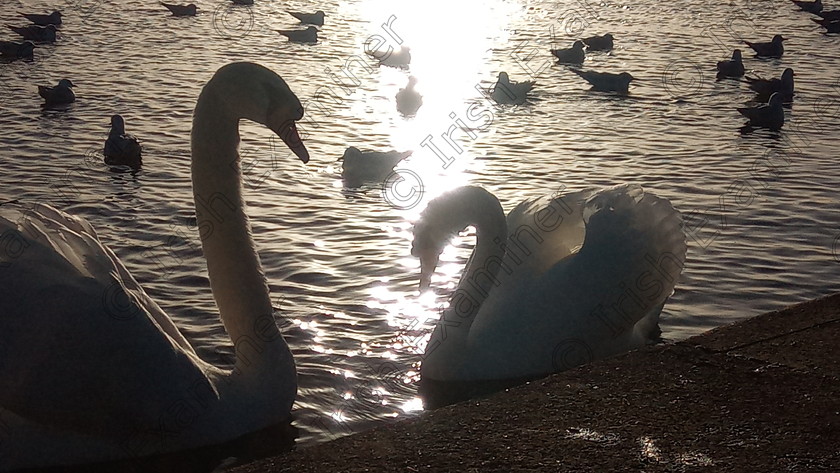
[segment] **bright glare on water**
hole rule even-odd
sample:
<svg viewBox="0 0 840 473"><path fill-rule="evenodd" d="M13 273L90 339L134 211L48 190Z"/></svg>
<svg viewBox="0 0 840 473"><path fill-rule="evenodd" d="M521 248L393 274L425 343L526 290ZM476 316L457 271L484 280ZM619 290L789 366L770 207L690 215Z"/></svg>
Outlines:
<svg viewBox="0 0 840 473"><path fill-rule="evenodd" d="M689 255L681 280L662 314L663 337L672 340L840 289L840 217L837 194L840 177L836 148L840 107L840 36L827 34L787 2L636 1L627 3L519 0L394 2L382 0L325 0L321 3L256 0L253 7L231 6L229 1L197 2L200 14L193 18L174 18L155 1L18 1L0 10L0 24L24 24L15 11L47 12L59 7L65 15L57 44L37 47L33 61L0 62L0 199L42 200L88 220L208 362L230 364L233 350L217 316L196 231L189 172L189 138L192 110L201 87L222 64L242 60L257 61L282 75L305 105L307 114L300 127L313 160L304 167L268 130L249 122L241 124L246 196L257 245L276 305L291 324L285 333L297 361L300 389L294 413L300 444L327 440L418 412L419 357L441 307L456 284L474 238L460 236L443 255L430 293L418 294L419 263L410 254L412 223L430 198L461 184L481 185L497 195L507 211L522 200L567 189L635 183L670 200L690 224ZM797 95L782 132L738 133L745 120L735 110L755 97L742 82L715 80L715 62L728 58L735 47L742 47L749 76L778 77L785 66L795 68ZM375 188L344 189L337 160L348 146L380 150L412 150L398 195ZM626 97L594 92L565 66L554 65L549 48L569 47L575 38L610 32L617 38L612 53L589 53L583 69L631 73L637 78ZM142 140L145 164L139 173L116 172L103 164L100 154L112 113L125 116L127 131ZM538 83L526 105L497 107L479 92L493 85L500 71L507 71L513 81L534 80ZM297 26L283 10L327 12L317 44L292 44L275 31ZM64 77L73 81L78 102L59 110L42 110L36 84L53 85ZM765 41L778 32L789 38L782 60L756 60L739 39ZM365 54L365 48L410 46L410 70L379 66ZM397 113L394 95L414 76L424 103L414 118ZM0 40L17 39L6 30Z"/></svg>

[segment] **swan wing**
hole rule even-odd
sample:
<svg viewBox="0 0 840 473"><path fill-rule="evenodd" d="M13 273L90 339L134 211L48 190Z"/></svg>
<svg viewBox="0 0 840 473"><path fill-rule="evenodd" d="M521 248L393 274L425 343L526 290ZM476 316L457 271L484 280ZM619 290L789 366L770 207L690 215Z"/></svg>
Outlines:
<svg viewBox="0 0 840 473"><path fill-rule="evenodd" d="M680 215L666 200L645 192L638 186L629 185L600 191L587 190L562 197L573 212L567 215L567 221L556 225L556 235L541 233L544 242L531 246L532 255L538 262L525 266L508 259L510 274L500 269L499 283L484 302L469 333L469 345L478 376L488 379L545 374L566 369L584 362L642 346L656 333L658 316L666 299L672 294L677 279L685 263L686 245ZM526 223L551 201L547 198L523 204L510 213L507 222ZM549 227L549 211L542 211L544 226ZM543 259L552 261L551 266L541 272Z"/></svg>
<svg viewBox="0 0 840 473"><path fill-rule="evenodd" d="M5 205L0 214L0 380L0 407L42 425L101 435L156 427L168 413L168 409L193 390L209 387L193 350L161 309L149 298L112 251L103 246L88 223L45 205L38 205L9 211Z"/></svg>

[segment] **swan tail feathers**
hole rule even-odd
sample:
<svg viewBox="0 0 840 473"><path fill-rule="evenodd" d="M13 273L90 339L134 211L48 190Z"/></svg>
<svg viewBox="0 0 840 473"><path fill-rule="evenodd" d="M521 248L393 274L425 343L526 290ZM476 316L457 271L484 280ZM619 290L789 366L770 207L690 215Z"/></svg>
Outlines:
<svg viewBox="0 0 840 473"><path fill-rule="evenodd" d="M609 309L600 312L614 334L623 338L628 345L637 346L644 343L657 332L659 315L666 301L673 293L678 279L685 265L687 246L681 215L668 200L647 192L637 185L624 185L600 192L588 201L583 213L586 224L586 239L574 263L585 265L591 277L598 279L597 286L603 287L602 306Z"/></svg>

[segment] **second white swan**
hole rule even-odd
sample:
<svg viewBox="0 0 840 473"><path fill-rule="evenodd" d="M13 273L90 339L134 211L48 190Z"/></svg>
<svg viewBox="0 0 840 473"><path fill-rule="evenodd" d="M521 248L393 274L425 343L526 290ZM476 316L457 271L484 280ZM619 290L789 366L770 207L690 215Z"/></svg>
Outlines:
<svg viewBox="0 0 840 473"><path fill-rule="evenodd" d="M658 316L685 264L686 246L680 215L667 200L644 192L640 186L626 185L600 191L591 189L564 195L553 195L521 203L506 218L497 197L478 187L461 187L430 202L415 226L412 253L421 261L421 289L428 287L440 255L451 236L469 226L475 226L476 245L461 278L426 347L421 366L422 378L440 381L475 381L534 377L564 370L588 361L642 346L658 335Z"/></svg>

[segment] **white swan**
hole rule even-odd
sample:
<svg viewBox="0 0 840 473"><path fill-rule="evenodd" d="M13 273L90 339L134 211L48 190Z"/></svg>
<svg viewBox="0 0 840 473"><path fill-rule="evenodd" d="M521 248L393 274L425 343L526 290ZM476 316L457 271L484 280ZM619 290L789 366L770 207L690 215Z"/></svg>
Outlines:
<svg viewBox="0 0 840 473"><path fill-rule="evenodd" d="M237 351L234 371L224 371L201 360L167 315L150 299L111 250L101 244L89 222L41 204L11 212L7 205L0 207L0 427L0 470L73 464L160 453L223 442L287 419L296 395L296 371L292 355L275 323L267 285L251 236L249 222L245 212L238 164L239 120L247 119L262 123L277 133L305 163L309 158L294 125L304 114L300 101L279 76L264 67L246 62L223 66L205 86L195 107L192 132L192 176L197 216L212 290L224 325Z"/></svg>
<svg viewBox="0 0 840 473"><path fill-rule="evenodd" d="M476 230L476 246L457 287L429 340L421 365L422 378L440 381L480 381L540 376L643 345L658 334L658 316L685 263L686 244L679 214L667 200L644 192L640 186L627 185L599 191L588 190L522 202L506 218L497 198L479 187L461 187L430 202L415 226L412 253L421 259L421 288L427 287L439 257L450 236L472 224Z"/></svg>

